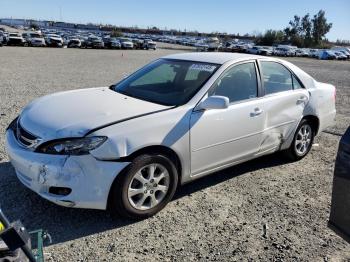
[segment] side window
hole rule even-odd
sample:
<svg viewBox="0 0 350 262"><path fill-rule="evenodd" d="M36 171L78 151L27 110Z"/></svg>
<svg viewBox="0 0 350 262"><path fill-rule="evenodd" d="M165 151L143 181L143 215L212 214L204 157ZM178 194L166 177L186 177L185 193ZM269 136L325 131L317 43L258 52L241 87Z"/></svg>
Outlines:
<svg viewBox="0 0 350 262"><path fill-rule="evenodd" d="M293 75L292 77L293 81L293 89L302 89L303 88L298 79L295 79L297 78Z"/></svg>
<svg viewBox="0 0 350 262"><path fill-rule="evenodd" d="M261 61L261 65L263 76L264 87L265 89L266 95L284 91L293 90L293 88L292 75L288 69L287 69L282 65L278 63L273 62Z"/></svg>
<svg viewBox="0 0 350 262"><path fill-rule="evenodd" d="M234 66L226 71L219 79L215 82L213 87L209 93L210 96L215 95L228 97L230 102L230 103L253 98L257 97L257 79L255 66L256 65L252 62Z"/></svg>
<svg viewBox="0 0 350 262"><path fill-rule="evenodd" d="M130 86L140 86L152 84L160 84L171 83L175 80L176 72L171 64L163 64L155 68L130 84Z"/></svg>

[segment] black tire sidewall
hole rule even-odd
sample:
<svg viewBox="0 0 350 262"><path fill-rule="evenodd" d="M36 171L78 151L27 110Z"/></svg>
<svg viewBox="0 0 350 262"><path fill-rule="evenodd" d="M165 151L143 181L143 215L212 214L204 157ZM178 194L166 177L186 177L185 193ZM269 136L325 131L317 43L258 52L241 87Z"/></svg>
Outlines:
<svg viewBox="0 0 350 262"><path fill-rule="evenodd" d="M134 159L130 165L129 165L115 182L113 185L111 197L112 210L113 210L123 216L135 219L141 219L149 217L155 214L164 208L167 204L172 198L176 190L178 181L178 176L176 168L174 164L167 157L160 155L150 155L142 155ZM130 203L127 195L128 187L135 173L143 167L153 163L158 163L164 166L167 170L169 174L170 178L169 190L168 191L162 202L153 208L148 210L138 210L133 207Z"/></svg>

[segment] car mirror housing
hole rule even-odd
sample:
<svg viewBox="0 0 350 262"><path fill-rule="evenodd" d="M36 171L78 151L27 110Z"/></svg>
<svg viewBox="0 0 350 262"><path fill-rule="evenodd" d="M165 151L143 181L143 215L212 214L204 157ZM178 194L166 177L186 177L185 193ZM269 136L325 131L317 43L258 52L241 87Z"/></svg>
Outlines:
<svg viewBox="0 0 350 262"><path fill-rule="evenodd" d="M227 97L223 96L209 96L199 104L197 108L200 110L217 109L224 109L228 108L229 104L229 100Z"/></svg>

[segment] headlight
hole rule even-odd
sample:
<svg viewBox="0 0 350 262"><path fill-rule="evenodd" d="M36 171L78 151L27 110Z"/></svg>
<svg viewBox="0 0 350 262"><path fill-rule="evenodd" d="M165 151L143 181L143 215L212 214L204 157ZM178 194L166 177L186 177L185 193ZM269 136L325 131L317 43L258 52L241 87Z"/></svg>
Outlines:
<svg viewBox="0 0 350 262"><path fill-rule="evenodd" d="M43 153L51 154L66 155L81 155L88 154L92 150L98 147L107 140L107 137L101 136L94 136L96 137L74 138L62 140L58 140L45 143L38 148L36 152Z"/></svg>

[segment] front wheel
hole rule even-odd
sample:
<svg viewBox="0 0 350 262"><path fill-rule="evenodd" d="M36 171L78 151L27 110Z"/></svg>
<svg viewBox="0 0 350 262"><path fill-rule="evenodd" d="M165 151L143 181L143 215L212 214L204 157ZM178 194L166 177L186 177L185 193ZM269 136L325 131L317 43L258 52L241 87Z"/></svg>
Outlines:
<svg viewBox="0 0 350 262"><path fill-rule="evenodd" d="M314 138L315 132L315 130L313 130L313 127L307 119L303 119L300 123L296 131L291 145L285 152L287 156L287 157L294 161L300 160L301 159L305 157L309 152L312 146Z"/></svg>
<svg viewBox="0 0 350 262"><path fill-rule="evenodd" d="M119 175L113 185L111 191L109 202L111 211L125 217L136 219L141 219L152 216L165 207L172 198L176 190L178 179L177 171L172 161L166 157L161 155L150 155L142 155L134 159L124 172Z"/></svg>

